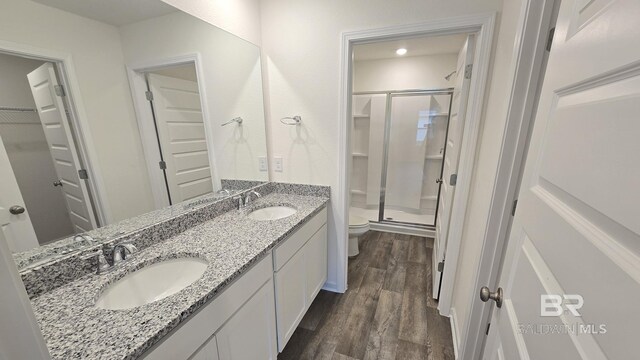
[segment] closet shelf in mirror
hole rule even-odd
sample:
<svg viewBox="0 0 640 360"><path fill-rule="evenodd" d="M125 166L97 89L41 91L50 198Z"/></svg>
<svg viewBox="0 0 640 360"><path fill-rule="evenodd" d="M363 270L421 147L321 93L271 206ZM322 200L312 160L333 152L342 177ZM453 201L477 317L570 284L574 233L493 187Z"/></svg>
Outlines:
<svg viewBox="0 0 640 360"><path fill-rule="evenodd" d="M352 155L354 157L368 157L368 154L364 153L357 152L353 152Z"/></svg>
<svg viewBox="0 0 640 360"><path fill-rule="evenodd" d="M351 189L353 190L349 191L352 193L350 194L359 195L366 195L366 192L362 190Z"/></svg>
<svg viewBox="0 0 640 360"><path fill-rule="evenodd" d="M370 115L368 114L354 114L352 115L354 119L369 119L370 117Z"/></svg>
<svg viewBox="0 0 640 360"><path fill-rule="evenodd" d="M443 159L443 155L442 154L439 154L435 155L426 155L425 158L427 160L439 160Z"/></svg>

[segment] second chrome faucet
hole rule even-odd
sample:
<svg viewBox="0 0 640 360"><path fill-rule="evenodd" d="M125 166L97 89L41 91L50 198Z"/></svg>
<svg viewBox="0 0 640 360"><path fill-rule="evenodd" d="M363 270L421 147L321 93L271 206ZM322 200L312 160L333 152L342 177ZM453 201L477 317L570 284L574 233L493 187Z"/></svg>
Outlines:
<svg viewBox="0 0 640 360"><path fill-rule="evenodd" d="M256 199L261 197L261 194L254 190L250 190L250 191L244 194L244 198L242 194L233 197L232 199L238 201L238 209L241 209L245 207L251 203L251 195L255 195Z"/></svg>

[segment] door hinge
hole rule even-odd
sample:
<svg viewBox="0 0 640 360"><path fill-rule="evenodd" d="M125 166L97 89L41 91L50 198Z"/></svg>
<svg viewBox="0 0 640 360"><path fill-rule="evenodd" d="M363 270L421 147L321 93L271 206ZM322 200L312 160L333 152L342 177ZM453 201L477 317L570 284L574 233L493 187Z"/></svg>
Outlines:
<svg viewBox="0 0 640 360"><path fill-rule="evenodd" d="M491 323L488 323L487 325L485 334L488 335L489 333L489 331Z"/></svg>
<svg viewBox="0 0 640 360"><path fill-rule="evenodd" d="M449 182L451 186L455 186L457 183L457 174L452 174L451 173Z"/></svg>
<svg viewBox="0 0 640 360"><path fill-rule="evenodd" d="M160 169L165 170L167 168L166 163L165 161L160 161L159 164Z"/></svg>
<svg viewBox="0 0 640 360"><path fill-rule="evenodd" d="M154 97L153 98L153 93L150 91L146 91L145 94L147 100L149 101L153 101Z"/></svg>
<svg viewBox="0 0 640 360"><path fill-rule="evenodd" d="M443 272L444 268L444 260L440 262L437 265L437 271L439 272Z"/></svg>
<svg viewBox="0 0 640 360"><path fill-rule="evenodd" d="M467 79L471 79L473 67L473 64L469 64L465 66L464 78Z"/></svg>
<svg viewBox="0 0 640 360"><path fill-rule="evenodd" d="M555 27L554 27L549 30L546 46L546 51L550 51L552 46L553 39L555 31Z"/></svg>
<svg viewBox="0 0 640 360"><path fill-rule="evenodd" d="M84 180L88 179L88 173L86 169L82 169L78 170L79 179L84 179Z"/></svg>
<svg viewBox="0 0 640 360"><path fill-rule="evenodd" d="M518 199L514 200L512 207L511 215L514 216L515 216L518 200L516 200Z"/></svg>
<svg viewBox="0 0 640 360"><path fill-rule="evenodd" d="M65 90L63 86L64 85L55 85L54 88L55 94L60 97L64 97L66 94Z"/></svg>

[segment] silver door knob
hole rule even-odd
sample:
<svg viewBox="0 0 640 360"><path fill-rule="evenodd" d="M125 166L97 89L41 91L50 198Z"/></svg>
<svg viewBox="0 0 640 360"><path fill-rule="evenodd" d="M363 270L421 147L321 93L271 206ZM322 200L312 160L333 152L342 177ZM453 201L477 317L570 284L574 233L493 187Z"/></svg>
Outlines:
<svg viewBox="0 0 640 360"><path fill-rule="evenodd" d="M443 182L443 180L441 179L436 179L435 182L439 184L442 184Z"/></svg>
<svg viewBox="0 0 640 360"><path fill-rule="evenodd" d="M16 205L9 207L9 212L12 214L17 215L21 214L25 212L25 208L21 206L17 205Z"/></svg>
<svg viewBox="0 0 640 360"><path fill-rule="evenodd" d="M63 185L61 181L62 180L57 180L53 182L53 186L55 187L59 186L62 187Z"/></svg>
<svg viewBox="0 0 640 360"><path fill-rule="evenodd" d="M484 302L486 302L491 299L495 301L498 308L501 308L503 301L503 290L499 287L496 292L491 292L489 288L485 286L483 286L480 291L480 299Z"/></svg>

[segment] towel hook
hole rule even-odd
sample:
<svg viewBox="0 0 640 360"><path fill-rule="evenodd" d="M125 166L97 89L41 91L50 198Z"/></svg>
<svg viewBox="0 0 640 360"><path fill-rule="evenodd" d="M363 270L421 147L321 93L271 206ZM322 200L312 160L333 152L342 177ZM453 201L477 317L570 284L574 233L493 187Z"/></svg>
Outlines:
<svg viewBox="0 0 640 360"><path fill-rule="evenodd" d="M284 117L280 119L280 121L282 124L289 125L300 125L301 123L301 116L297 115L296 116L290 117Z"/></svg>
<svg viewBox="0 0 640 360"><path fill-rule="evenodd" d="M243 119L241 117L237 117L222 124L221 125L221 126L225 126L234 122L238 123L238 125L241 125L243 123Z"/></svg>

